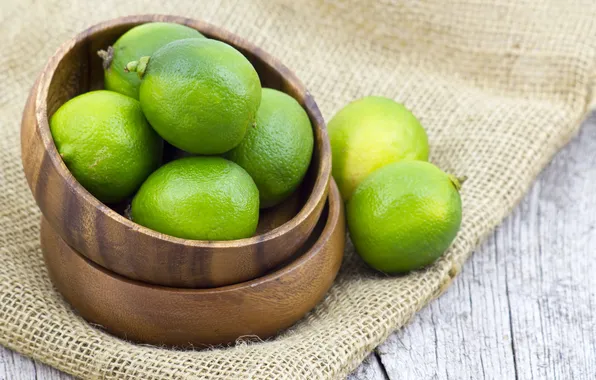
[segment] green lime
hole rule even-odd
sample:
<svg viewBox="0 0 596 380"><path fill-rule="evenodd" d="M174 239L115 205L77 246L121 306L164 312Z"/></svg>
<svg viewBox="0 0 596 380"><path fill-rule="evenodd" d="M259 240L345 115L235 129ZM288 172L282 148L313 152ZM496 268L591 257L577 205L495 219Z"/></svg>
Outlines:
<svg viewBox="0 0 596 380"><path fill-rule="evenodd" d="M127 63L140 57L151 55L157 50L163 46L173 41L189 38L203 38L203 35L194 29L180 24L159 22L141 24L133 28L126 32L115 42L113 46L106 51L99 51L98 54L104 59L104 85L107 90L115 91L139 100L139 88L141 81L137 76L126 73L124 69Z"/></svg>
<svg viewBox="0 0 596 380"><path fill-rule="evenodd" d="M138 101L118 93L102 90L89 92L75 97L61 106L50 119L50 127L56 147L66 165L77 180L91 193L101 201L108 203L117 202L133 194L151 172L157 168L161 161L163 141L153 130L145 119Z"/></svg>
<svg viewBox="0 0 596 380"><path fill-rule="evenodd" d="M153 127L166 141L180 149L197 154L221 154L237 146L243 139L249 126L254 124L261 96L261 88L258 75L252 65L242 54L232 47L220 41L205 39L187 39L169 43L157 51L150 57L143 57L138 61L129 63L128 70L135 71L142 76L140 91L140 100L144 113Z"/></svg>
<svg viewBox="0 0 596 380"><path fill-rule="evenodd" d="M131 216L135 222L159 232L186 239L205 240L230 240L250 237L255 233L259 216L259 195L257 187L249 174L237 164L219 157L206 157L190 157L173 161L159 168L144 182L132 201Z"/></svg>
<svg viewBox="0 0 596 380"><path fill-rule="evenodd" d="M406 107L388 98L373 96L369 96L353 102L349 104L338 112L327 125L332 149L333 176L337 183L344 200L348 200L360 182L366 178L369 174L387 164L407 159L428 161L429 150L427 136L425 131L416 118Z"/></svg>
<svg viewBox="0 0 596 380"><path fill-rule="evenodd" d="M227 153L226 157L243 167L253 178L259 190L261 208L272 207L281 202L294 192L301 182L309 166L313 149L313 132L307 113L294 98L280 91L264 88L262 92L261 103L257 113L256 124L250 128L242 142L235 148Z"/></svg>
<svg viewBox="0 0 596 380"><path fill-rule="evenodd" d="M390 273L406 272L421 268L435 261L450 245L458 232L461 221L461 201L459 193L461 182L428 162L418 161L402 161L386 165L373 173L360 184L347 204L347 220L351 238L357 252L372 267L383 272Z"/></svg>

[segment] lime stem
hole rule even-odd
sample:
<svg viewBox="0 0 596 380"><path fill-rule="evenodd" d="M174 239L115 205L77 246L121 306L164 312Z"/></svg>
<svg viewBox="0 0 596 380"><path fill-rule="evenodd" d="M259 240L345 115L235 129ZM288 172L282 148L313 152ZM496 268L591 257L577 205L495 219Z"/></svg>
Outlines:
<svg viewBox="0 0 596 380"><path fill-rule="evenodd" d="M108 46L107 50L101 50L97 51L97 55L102 59L102 65L105 71L106 70L110 67L110 66L112 62L114 54L114 50L112 46Z"/></svg>
<svg viewBox="0 0 596 380"><path fill-rule="evenodd" d="M128 63L127 63L125 67L124 66L124 71L128 73L129 72L136 72L138 67L139 61L132 61Z"/></svg>
<svg viewBox="0 0 596 380"><path fill-rule="evenodd" d="M469 178L467 176L457 177L456 177L453 175L449 175L449 177L450 179L457 191L460 191L464 182Z"/></svg>
<svg viewBox="0 0 596 380"><path fill-rule="evenodd" d="M125 72L135 72L138 74L139 78L142 78L146 70L148 62L149 62L150 58L150 56L143 56L137 61L132 61L127 64L124 69Z"/></svg>

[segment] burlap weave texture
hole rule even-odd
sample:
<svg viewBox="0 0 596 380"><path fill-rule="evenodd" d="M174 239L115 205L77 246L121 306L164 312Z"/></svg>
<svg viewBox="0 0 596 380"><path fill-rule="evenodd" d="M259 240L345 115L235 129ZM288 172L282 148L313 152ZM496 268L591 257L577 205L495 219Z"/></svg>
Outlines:
<svg viewBox="0 0 596 380"><path fill-rule="evenodd" d="M596 58L596 3L592 1L489 0L319 1L291 1L103 0L99 2L66 0L0 2L0 247L0 343L81 378L130 379L218 379L251 378L334 379L343 377L391 332L405 324L414 313L443 291L479 241L507 215L554 153L575 133L591 104ZM325 301L297 325L274 340L256 344L241 343L232 348L181 352L130 344L94 329L77 316L51 287L41 256L38 237L39 213L26 184L20 162L19 123L27 92L46 60L61 43L92 24L119 16L144 13L167 13L202 19L228 29L260 46L295 71L315 97L327 120L346 102L368 94L386 95L406 104L419 117L429 133L432 161L447 171L470 177L463 190L464 214L462 230L446 256L429 269L403 277L384 277L373 273L359 261L349 246L341 273Z"/></svg>

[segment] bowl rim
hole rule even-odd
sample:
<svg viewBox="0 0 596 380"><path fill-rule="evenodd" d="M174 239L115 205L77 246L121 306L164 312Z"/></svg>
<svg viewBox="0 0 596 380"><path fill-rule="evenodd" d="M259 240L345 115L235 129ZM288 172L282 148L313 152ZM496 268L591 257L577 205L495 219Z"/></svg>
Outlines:
<svg viewBox="0 0 596 380"><path fill-rule="evenodd" d="M329 194L326 201L328 209L327 218L324 227L319 236L312 246L303 254L279 268L263 276L250 280L238 283L212 288L181 288L164 286L147 283L125 277L109 270L94 262L77 251L65 242L63 238L56 232L52 231L65 247L70 250L80 258L94 270L98 271L111 279L120 283L124 283L128 286L156 291L167 292L174 295L211 295L215 294L220 295L224 293L232 292L261 287L269 283L277 281L297 270L304 265L320 252L328 242L338 226L342 212L343 202L337 186L332 178L329 188Z"/></svg>
<svg viewBox="0 0 596 380"><path fill-rule="evenodd" d="M324 119L313 97L296 75L278 60L250 42L222 28L203 21L174 15L152 14L143 14L116 18L98 23L84 30L61 45L43 68L35 96L35 111L36 127L47 155L61 177L73 191L88 204L122 225L122 227L153 238L189 247L230 248L248 247L278 238L298 227L307 220L308 216L315 212L320 201L325 197L331 176L331 148ZM242 239L228 240L194 240L180 238L156 231L136 223L113 210L91 194L76 180L61 158L54 143L49 126L47 101L50 85L53 80L58 66L67 53L78 44L83 43L87 38L95 33L111 29L119 25L130 24L142 24L152 22L171 22L188 26L219 40L230 41L234 48L249 51L270 69L277 72L304 96L299 101L311 120L315 142L313 153L319 151L320 155L315 182L307 200L298 213L287 222L267 232Z"/></svg>

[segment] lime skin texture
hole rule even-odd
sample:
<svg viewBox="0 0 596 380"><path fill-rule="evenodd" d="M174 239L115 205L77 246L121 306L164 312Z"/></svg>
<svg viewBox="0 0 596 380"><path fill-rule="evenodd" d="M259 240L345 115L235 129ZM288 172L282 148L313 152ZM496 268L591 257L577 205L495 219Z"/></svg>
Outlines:
<svg viewBox="0 0 596 380"><path fill-rule="evenodd" d="M179 159L164 165L154 172L143 184L133 199L131 209L131 219L137 223L159 232L180 238L198 240L229 240L247 238L255 233L259 217L259 195L257 187L248 173L235 163L220 157L197 156Z"/></svg>
<svg viewBox="0 0 596 380"><path fill-rule="evenodd" d="M261 99L261 87L258 75L251 63L239 52L231 46L216 40L194 38L171 42L158 50L149 58L146 69L139 65L138 72L142 77L140 89L140 100L143 111L153 128L168 142L178 148L194 154L215 155L229 151L241 142L250 126L255 123L257 110Z"/></svg>
<svg viewBox="0 0 596 380"><path fill-rule="evenodd" d="M115 92L101 90L86 93L73 98L61 106L50 118L50 128L57 149L67 167L76 179L92 194L104 203L113 203L121 201L134 193L142 183L161 163L163 141L150 126L143 115L140 104L137 100Z"/></svg>
<svg viewBox="0 0 596 380"><path fill-rule="evenodd" d="M177 40L191 38L204 38L204 36L196 30L186 26L174 23L154 22L140 25L133 28L128 31L121 36L108 51L112 53L109 57L107 52L103 52L97 53L104 57L104 83L105 89L117 92L134 98L139 100L139 90L141 79L136 75L131 75L125 71L125 67L129 62L137 59L142 56L150 56L160 48L169 43Z"/></svg>
<svg viewBox="0 0 596 380"><path fill-rule="evenodd" d="M390 163L406 159L427 161L429 153L428 138L424 129L416 118L405 106L387 98L376 96L368 96L350 103L338 112L327 125L332 149L332 172L344 200L348 200L358 184L374 171Z"/></svg>
<svg viewBox="0 0 596 380"><path fill-rule="evenodd" d="M347 204L347 219L350 235L357 252L369 266L386 273L402 273L422 268L434 262L450 246L460 227L462 215L462 206L459 192L460 182L428 162L407 160L387 165L373 173L360 184Z"/></svg>
<svg viewBox="0 0 596 380"><path fill-rule="evenodd" d="M261 103L257 113L256 124L250 128L241 143L224 156L243 167L253 178L259 190L261 208L273 207L283 201L295 191L303 180L311 161L314 141L312 128L308 115L299 103L292 97L282 92L264 87L262 91Z"/></svg>

